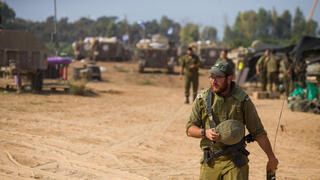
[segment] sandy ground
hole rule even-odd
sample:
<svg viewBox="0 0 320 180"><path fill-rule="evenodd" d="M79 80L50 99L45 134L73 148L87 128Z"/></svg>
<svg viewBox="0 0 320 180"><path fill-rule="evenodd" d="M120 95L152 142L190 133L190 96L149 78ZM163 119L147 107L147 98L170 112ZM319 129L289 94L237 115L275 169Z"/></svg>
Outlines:
<svg viewBox="0 0 320 180"><path fill-rule="evenodd" d="M133 63L99 63L107 68L107 72L103 72L103 82L91 82L86 85L98 95L89 97L47 92L39 95L28 93L18 94L1 90L0 98L0 179L82 179L141 180L145 179L156 180L187 180L198 179L201 153L199 146L199 140L185 136L185 127L192 105L184 105L183 84L176 74L168 75L165 70L160 71L149 69L147 73L141 74L137 73L137 65ZM291 112L287 107L285 102L280 124L285 127L285 131L279 130L276 142L276 154L280 162L277 176L277 180L320 180L320 116L309 113ZM275 134L283 100L257 100L252 98L255 104L273 146L275 139ZM266 156L256 143L252 143L247 146L250 153L250 179L265 179L265 167L267 160ZM201 70L201 77L200 88L208 87L206 70Z"/></svg>

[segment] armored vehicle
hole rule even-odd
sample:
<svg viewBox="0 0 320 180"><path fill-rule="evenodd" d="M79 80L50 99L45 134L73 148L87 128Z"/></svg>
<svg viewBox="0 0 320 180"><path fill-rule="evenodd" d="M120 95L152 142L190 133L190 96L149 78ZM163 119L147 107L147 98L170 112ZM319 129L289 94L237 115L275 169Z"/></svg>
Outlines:
<svg viewBox="0 0 320 180"><path fill-rule="evenodd" d="M178 60L177 49L172 45L169 43L167 38L158 34L152 36L152 40L148 39L143 39L138 42L136 46L137 46L137 55L139 72L143 73L145 68L166 68L170 74L174 72L174 66L177 64Z"/></svg>
<svg viewBox="0 0 320 180"><path fill-rule="evenodd" d="M72 46L74 51L75 57L77 60L85 58L88 58L93 60L104 61L126 61L130 59L130 54L129 50L123 47L122 43L115 38L94 37L96 38L87 38L86 37L84 41L78 41L74 42Z"/></svg>
<svg viewBox="0 0 320 180"><path fill-rule="evenodd" d="M201 62L200 65L201 68L209 68L215 64L216 60L220 57L220 52L225 48L218 47L214 42L210 41L199 41L195 43L195 42L189 44L189 46L193 48L196 53L199 57Z"/></svg>
<svg viewBox="0 0 320 180"><path fill-rule="evenodd" d="M31 33L22 31L4 30L0 30L0 71L3 76L11 76L16 75L20 78L22 76L27 76L31 81L32 89L39 92L42 88L43 76L43 72L47 67L47 57L48 51L44 44L35 38Z"/></svg>

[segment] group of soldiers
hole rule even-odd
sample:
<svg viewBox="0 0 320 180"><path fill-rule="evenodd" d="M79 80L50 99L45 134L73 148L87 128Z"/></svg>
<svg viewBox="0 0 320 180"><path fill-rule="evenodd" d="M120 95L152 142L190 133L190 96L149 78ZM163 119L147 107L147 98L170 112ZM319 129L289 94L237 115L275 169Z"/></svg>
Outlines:
<svg viewBox="0 0 320 180"><path fill-rule="evenodd" d="M256 64L256 71L260 81L261 85L261 91L268 91L273 92L275 91L280 92L280 81L279 79L280 69L283 73L283 77L282 79L285 92L286 95L289 96L296 86L305 87L306 75L306 65L305 61L299 61L295 63L293 61L287 53L283 59L278 59L276 55L275 56L275 51L270 51L272 50L268 49L264 52L264 55L260 57ZM272 87L275 86L275 88Z"/></svg>

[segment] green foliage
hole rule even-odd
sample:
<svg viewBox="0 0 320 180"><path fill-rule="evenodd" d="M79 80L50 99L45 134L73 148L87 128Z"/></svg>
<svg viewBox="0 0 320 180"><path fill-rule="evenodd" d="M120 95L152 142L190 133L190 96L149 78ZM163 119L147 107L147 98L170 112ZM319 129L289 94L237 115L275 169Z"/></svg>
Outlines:
<svg viewBox="0 0 320 180"><path fill-rule="evenodd" d="M233 26L226 25L224 31L224 41L229 43L231 47L244 46L249 45L248 41L251 42L257 39L267 43L277 44L284 45L290 45L296 42L302 35L317 36L316 31L318 26L317 22L312 20L307 22L306 23L305 18L301 10L297 7L293 20L293 25L292 22L292 16L288 10L286 10L279 16L275 8L271 12L266 10L262 8L259 9L258 13L251 11L240 12L237 17L235 22Z"/></svg>
<svg viewBox="0 0 320 180"><path fill-rule="evenodd" d="M2 23L5 28L7 24L7 23L13 21L15 18L15 13L13 9L8 6L5 2L0 2L0 26Z"/></svg>
<svg viewBox="0 0 320 180"><path fill-rule="evenodd" d="M181 28L180 33L180 39L182 43L187 43L195 41L198 41L199 39L199 30L198 25L190 23L189 22L186 26Z"/></svg>
<svg viewBox="0 0 320 180"><path fill-rule="evenodd" d="M201 39L206 40L216 41L217 39L217 32L216 28L207 26L205 27L204 27L200 35Z"/></svg>

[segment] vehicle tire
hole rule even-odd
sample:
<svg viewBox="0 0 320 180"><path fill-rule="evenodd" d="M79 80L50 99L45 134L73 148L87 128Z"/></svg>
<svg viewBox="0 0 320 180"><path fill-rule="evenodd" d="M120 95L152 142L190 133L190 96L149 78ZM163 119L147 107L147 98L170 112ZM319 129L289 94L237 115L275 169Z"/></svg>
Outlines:
<svg viewBox="0 0 320 180"><path fill-rule="evenodd" d="M168 66L168 72L169 74L173 74L174 72L174 67L172 66Z"/></svg>
<svg viewBox="0 0 320 180"><path fill-rule="evenodd" d="M138 73L139 71L139 73L143 73L144 71L144 66L139 65Z"/></svg>

